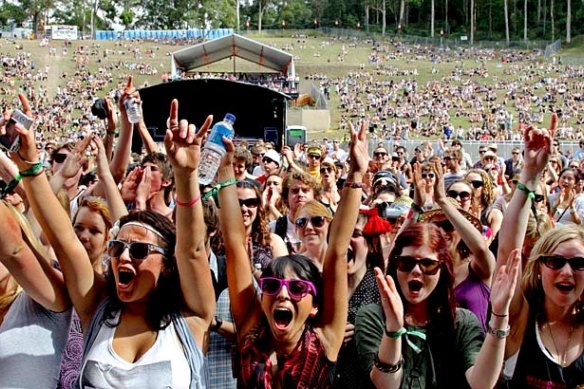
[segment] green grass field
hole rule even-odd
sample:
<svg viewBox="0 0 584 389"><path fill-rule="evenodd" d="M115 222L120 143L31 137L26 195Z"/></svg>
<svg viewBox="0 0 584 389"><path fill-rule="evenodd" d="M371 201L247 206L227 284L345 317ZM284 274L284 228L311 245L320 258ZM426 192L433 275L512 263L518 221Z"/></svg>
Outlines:
<svg viewBox="0 0 584 389"><path fill-rule="evenodd" d="M57 48L57 57L49 57L47 47L40 47L39 41L17 41L24 52L29 52L37 67L49 66L50 70L47 85L49 95L53 96L58 86L64 86L66 82L75 72L75 64L73 60L73 49L82 45L91 47L98 45L102 63L97 63L97 57L93 57L88 66L90 72L96 72L99 68L111 63L131 63L135 62L152 66L158 70L158 75L143 75L130 71L123 66L113 71L114 80L121 86L129 74L133 74L136 86L151 85L160 82L161 73L170 71L170 53L185 47L151 42L76 41L65 56L61 51L63 42L53 41L49 44ZM367 59L373 46L362 41L353 48L348 41L329 40L325 37L303 39L306 43L300 47L298 38L260 37L251 35L250 38L255 39L291 53L296 57L296 72L302 80L301 90L307 90L311 81L304 81L305 76L313 73L326 74L329 79L343 77L351 72L359 71L360 65L364 65L363 71L374 73L375 67L368 64ZM388 65L401 69L417 68L418 73L417 79L419 87L425 85L428 81L449 75L458 63L453 61L434 65L429 61L419 60L407 55L402 59L389 61ZM502 65L500 60L484 61L489 74L488 78L473 78L473 80L487 86L493 85L495 80L514 79L521 74L507 75L503 74L507 65ZM312 134L312 137L335 136L340 117L339 98L332 92L329 106L331 113L332 127L328 134ZM584 57L584 39L577 37L569 47L562 51L560 55L573 58ZM233 61L228 59L201 70L202 71L233 71ZM0 39L0 52L4 55L11 55L17 52L14 43L5 39ZM256 64L251 64L237 58L236 63L236 70L256 72L263 70ZM451 113L453 125L468 127L469 123L466 119L458 119ZM343 44L348 53L342 63L336 60ZM468 60L463 63L464 68L481 66L478 61ZM141 57L135 59L131 50L138 48ZM497 90L498 102L502 102L503 91ZM143 54L150 49L154 51L154 57ZM103 59L104 48L110 52L107 59ZM438 74L432 74L433 65L437 70ZM393 77L397 82L404 77ZM460 82L468 81L465 76ZM106 90L97 94L104 95ZM385 77L376 77L378 81Z"/></svg>

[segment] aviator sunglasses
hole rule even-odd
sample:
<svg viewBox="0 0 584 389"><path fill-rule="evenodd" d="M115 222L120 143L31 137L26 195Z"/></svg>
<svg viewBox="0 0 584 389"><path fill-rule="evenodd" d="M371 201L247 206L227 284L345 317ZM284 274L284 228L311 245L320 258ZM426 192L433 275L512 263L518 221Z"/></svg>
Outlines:
<svg viewBox="0 0 584 389"><path fill-rule="evenodd" d="M127 242L119 240L111 240L108 244L108 253L110 257L118 257L122 255L126 248L128 248L129 255L132 260L137 260L141 261L147 258L150 253L155 252L165 255L167 250L163 248L154 244L142 242Z"/></svg>
<svg viewBox="0 0 584 389"><path fill-rule="evenodd" d="M326 219L322 216L313 216L308 218L306 217L301 217L297 219L296 218L295 225L299 228L305 228L307 225L309 221L313 227L318 228L322 227L325 223Z"/></svg>
<svg viewBox="0 0 584 389"><path fill-rule="evenodd" d="M538 258L544 265L550 269L555 270L561 270L567 262L574 271L584 271L584 257L576 257L568 258L558 255L543 255Z"/></svg>
<svg viewBox="0 0 584 389"><path fill-rule="evenodd" d="M437 260L426 258L417 259L417 258L410 256L396 256L397 264L397 270L404 272L411 272L418 265L421 271L425 275L435 275L438 271L440 267L441 262Z"/></svg>
<svg viewBox="0 0 584 389"><path fill-rule="evenodd" d="M316 288L312 282L299 279L283 279L272 277L262 277L259 281L261 292L267 295L273 296L278 294L283 286L285 285L289 296L294 300L298 301L305 297L309 293L316 297L317 293Z"/></svg>

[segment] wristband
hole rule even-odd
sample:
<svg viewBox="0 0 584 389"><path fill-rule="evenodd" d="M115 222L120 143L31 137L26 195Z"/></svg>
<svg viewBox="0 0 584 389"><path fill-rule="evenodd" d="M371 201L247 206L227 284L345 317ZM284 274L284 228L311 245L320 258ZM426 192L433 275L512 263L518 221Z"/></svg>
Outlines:
<svg viewBox="0 0 584 389"><path fill-rule="evenodd" d="M237 180L233 178L232 179L228 179L220 183L219 183L212 187L210 191L206 193L205 194L202 198L203 202L204 201L208 200L212 196L214 200L217 207L218 208L220 208L218 194L220 190L231 185L232 185L236 184Z"/></svg>
<svg viewBox="0 0 584 389"><path fill-rule="evenodd" d="M374 360L374 366L380 371L384 373L394 374L395 373L399 371L402 367L404 361L402 356L401 358L401 355L399 360L395 365L382 362L379 360L379 356L380 355L376 354Z"/></svg>
<svg viewBox="0 0 584 389"><path fill-rule="evenodd" d="M389 331L386 329L385 328L385 333L388 337L396 339L396 338L400 338L400 337L408 332L403 326L402 328L397 331L393 332L394 331Z"/></svg>
<svg viewBox="0 0 584 389"><path fill-rule="evenodd" d="M23 177L30 177L39 175L44 169L43 162L37 162L33 164L32 164L31 168L28 169L24 171L19 172L20 176Z"/></svg>
<svg viewBox="0 0 584 389"><path fill-rule="evenodd" d="M188 202L182 202L177 199L175 199L175 203L180 206L185 207L191 207L197 204L201 198L201 196L200 195Z"/></svg>
<svg viewBox="0 0 584 389"><path fill-rule="evenodd" d="M361 182L345 182L344 185L345 188L358 189L362 189L363 187L363 183Z"/></svg>
<svg viewBox="0 0 584 389"><path fill-rule="evenodd" d="M499 339L503 339L505 338L509 335L510 331L510 327L509 325L504 329L494 329L489 325L487 329L487 333L489 333L493 335Z"/></svg>
<svg viewBox="0 0 584 389"><path fill-rule="evenodd" d="M519 181L516 185L516 188L521 191L525 193L526 193L527 197L533 201L535 198L535 192L532 190L528 189L525 185L520 182Z"/></svg>
<svg viewBox="0 0 584 389"><path fill-rule="evenodd" d="M215 324L210 327L210 330L214 332L217 332L222 325L223 324L223 320L220 317L216 316L215 317Z"/></svg>

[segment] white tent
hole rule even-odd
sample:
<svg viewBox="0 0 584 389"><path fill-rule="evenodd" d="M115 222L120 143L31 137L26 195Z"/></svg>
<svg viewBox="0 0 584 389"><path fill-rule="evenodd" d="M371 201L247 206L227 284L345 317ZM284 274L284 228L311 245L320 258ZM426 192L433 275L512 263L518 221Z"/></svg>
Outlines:
<svg viewBox="0 0 584 389"><path fill-rule="evenodd" d="M187 72L197 68L217 62L227 58L238 57L276 71L286 76L288 80L294 80L295 76L295 69L292 55L283 51L244 37L237 34L233 34L224 37L202 43L177 51L172 54L171 65L172 77L175 78L179 72Z"/></svg>

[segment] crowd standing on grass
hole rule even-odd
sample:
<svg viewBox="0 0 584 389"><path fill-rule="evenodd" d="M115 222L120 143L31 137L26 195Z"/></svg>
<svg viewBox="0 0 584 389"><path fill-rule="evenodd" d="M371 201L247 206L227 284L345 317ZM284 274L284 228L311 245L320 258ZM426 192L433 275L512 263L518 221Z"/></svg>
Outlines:
<svg viewBox="0 0 584 389"><path fill-rule="evenodd" d="M91 117L89 104L78 105L89 112L80 122L82 138L65 133L75 119L66 112L79 102L69 95L109 88L105 68L91 88L74 76L49 111L31 89L7 99L28 116L36 118L35 130L10 122L10 108L0 118L0 132L15 130L21 143L18 151L0 152L1 197L0 272L0 388L174 387L179 388L348 388L427 387L576 388L584 385L584 144L572 155L561 154L560 119L552 112L549 130L530 122L512 125L523 145L502 156L495 143L484 143L476 161L464 151L465 139L442 139L439 151L425 141L410 150L401 145L389 150L385 142L376 143L369 154L370 113L347 119L348 147L327 139L281 148L260 140L251 146L223 137L226 151L212 185L199 185L198 172L202 147L214 117L196 125L178 117L180 101L171 101L163 146L153 142L143 121L132 126L125 108L127 99L141 100L130 75L105 103L109 112L103 122ZM137 130L145 146L141 155L130 154L133 133ZM419 55L440 55L399 45L395 55L410 49ZM391 52L379 46L380 57ZM378 102L382 111L389 103Z"/></svg>

